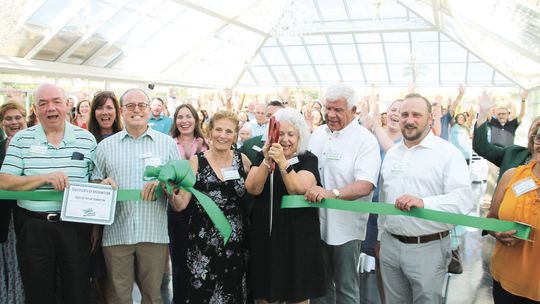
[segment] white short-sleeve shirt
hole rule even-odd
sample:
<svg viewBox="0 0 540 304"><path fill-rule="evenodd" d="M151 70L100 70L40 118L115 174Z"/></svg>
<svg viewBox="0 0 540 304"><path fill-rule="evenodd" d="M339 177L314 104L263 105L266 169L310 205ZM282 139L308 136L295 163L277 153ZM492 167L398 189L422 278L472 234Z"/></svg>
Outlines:
<svg viewBox="0 0 540 304"><path fill-rule="evenodd" d="M324 189L339 189L357 181L367 181L376 186L381 162L378 142L373 134L354 120L342 130L333 132L325 125L316 129L311 136L309 150L318 157L319 171ZM322 240L331 245L341 245L352 240L363 240L365 236L366 225L369 214L346 211L324 209L320 208L319 212ZM356 199L360 201L371 201L373 190L369 195Z"/></svg>

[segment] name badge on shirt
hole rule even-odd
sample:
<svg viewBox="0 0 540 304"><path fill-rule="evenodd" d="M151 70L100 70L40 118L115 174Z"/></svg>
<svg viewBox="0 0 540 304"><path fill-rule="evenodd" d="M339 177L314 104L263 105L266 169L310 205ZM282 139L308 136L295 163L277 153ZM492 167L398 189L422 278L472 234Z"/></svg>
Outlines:
<svg viewBox="0 0 540 304"><path fill-rule="evenodd" d="M394 163L392 167L392 173L395 174L402 174L405 170L405 164L403 163Z"/></svg>
<svg viewBox="0 0 540 304"><path fill-rule="evenodd" d="M526 193L537 189L538 187L532 178L528 177L517 182L512 186L512 188L516 196L517 197L518 197Z"/></svg>
<svg viewBox="0 0 540 304"><path fill-rule="evenodd" d="M145 153L143 153L138 156L140 160L141 159L151 158L149 157L151 157L151 153L149 152Z"/></svg>
<svg viewBox="0 0 540 304"><path fill-rule="evenodd" d="M151 127L152 127L156 124L154 122L150 122L147 124Z"/></svg>
<svg viewBox="0 0 540 304"><path fill-rule="evenodd" d="M234 168L232 167L228 167L230 168L223 168L222 167L221 172L225 181L232 180L240 179L240 175L238 171Z"/></svg>
<svg viewBox="0 0 540 304"><path fill-rule="evenodd" d="M158 157L148 157L150 158L145 158L145 167L150 166L156 167L161 165L161 159Z"/></svg>
<svg viewBox="0 0 540 304"><path fill-rule="evenodd" d="M330 160L340 160L342 157L342 153L339 152L334 150L330 150L332 151L329 151L326 158Z"/></svg>
<svg viewBox="0 0 540 304"><path fill-rule="evenodd" d="M252 145L252 149L256 151L257 152L261 152L262 150L262 148L254 145L253 147Z"/></svg>
<svg viewBox="0 0 540 304"><path fill-rule="evenodd" d="M299 163L299 161L298 157L295 156L295 157L288 159L289 166L290 164L291 166L295 164Z"/></svg>
<svg viewBox="0 0 540 304"><path fill-rule="evenodd" d="M30 153L34 154L43 155L47 154L48 147L43 145L34 145L30 146Z"/></svg>

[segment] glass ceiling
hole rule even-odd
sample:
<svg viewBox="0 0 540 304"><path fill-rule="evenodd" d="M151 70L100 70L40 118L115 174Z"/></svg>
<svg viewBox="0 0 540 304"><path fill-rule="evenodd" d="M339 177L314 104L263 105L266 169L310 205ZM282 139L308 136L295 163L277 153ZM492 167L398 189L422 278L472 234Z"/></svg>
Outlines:
<svg viewBox="0 0 540 304"><path fill-rule="evenodd" d="M540 9L536 1L518 0L493 0L477 1L455 0L244 0L228 1L194 0L7 0L0 17L0 72L13 71L109 80L124 80L199 87L268 86L325 86L340 81L360 86L375 84L379 86L406 86L411 83L421 86L454 86L458 83L480 86L521 86L528 89L540 86Z"/></svg>

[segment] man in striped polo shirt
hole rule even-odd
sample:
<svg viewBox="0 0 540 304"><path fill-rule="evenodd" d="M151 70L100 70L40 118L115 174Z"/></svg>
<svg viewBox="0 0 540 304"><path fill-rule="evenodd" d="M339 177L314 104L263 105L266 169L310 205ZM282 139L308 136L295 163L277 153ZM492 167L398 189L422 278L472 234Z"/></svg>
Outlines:
<svg viewBox="0 0 540 304"><path fill-rule="evenodd" d="M169 242L166 211L167 202L164 196L156 201L154 192L157 185L155 181L148 182L143 180L144 167L149 165L156 166L164 164L169 161L180 158L173 138L148 127L150 112L148 95L140 89L130 89L120 97L121 111L125 129L103 140L98 146L96 154L96 167L91 180L101 180L106 184L117 184L119 189L142 189L143 200L119 202L116 206L114 224L104 227L102 243L107 269L108 285L106 297L108 303L132 303L132 291L135 274L142 296L142 303L162 303L160 287L164 270L167 246Z"/></svg>
<svg viewBox="0 0 540 304"><path fill-rule="evenodd" d="M1 189L22 191L38 189L47 189L64 190L69 182L88 182L92 171L96 147L96 141L90 132L66 122L67 99L63 90L58 86L51 84L43 84L36 90L33 107L40 124L17 133L10 142L3 165L0 171L0 185ZM61 202L53 201L18 200L19 209L16 222L17 240L17 251L27 303L56 303L56 272L60 269L61 295L62 303L86 303L88 294L89 282L90 235L91 225L60 221Z"/></svg>

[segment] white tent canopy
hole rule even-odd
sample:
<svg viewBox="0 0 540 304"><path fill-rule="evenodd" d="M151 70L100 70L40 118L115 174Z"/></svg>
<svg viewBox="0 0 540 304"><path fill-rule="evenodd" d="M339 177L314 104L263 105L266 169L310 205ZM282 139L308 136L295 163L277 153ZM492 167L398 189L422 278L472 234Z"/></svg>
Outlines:
<svg viewBox="0 0 540 304"><path fill-rule="evenodd" d="M519 86L529 89L540 86L540 8L537 1L501 0L468 1L464 0L371 0L243 0L227 1L193 0L0 0L2 7L0 22L0 71L6 73L18 72L109 80L118 80L201 87L270 86L325 86L340 81L354 85L405 86L411 83L423 86L454 86L458 83L477 86Z"/></svg>

